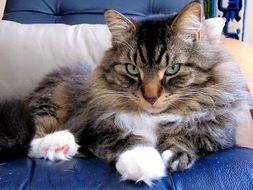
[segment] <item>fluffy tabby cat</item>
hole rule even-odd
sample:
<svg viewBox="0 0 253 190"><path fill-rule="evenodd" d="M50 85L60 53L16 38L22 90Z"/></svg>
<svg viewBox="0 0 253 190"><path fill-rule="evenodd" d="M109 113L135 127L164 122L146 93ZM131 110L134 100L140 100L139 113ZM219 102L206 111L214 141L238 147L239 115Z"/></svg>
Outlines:
<svg viewBox="0 0 253 190"><path fill-rule="evenodd" d="M234 143L235 128L237 124L237 120L248 94L244 80L238 68L224 51L217 45L209 43L205 37L206 33L201 29L202 17L202 7L198 2L188 4L177 16L148 18L138 21L130 20L114 10L106 10L105 19L112 36L112 48L107 51L102 61L94 71L88 70L81 66L61 68L45 77L36 90L26 99L36 127L35 137L30 144L29 157L42 158L53 160L62 160L71 158L79 151L86 154L91 154L115 163L116 167L122 178L137 181L143 181L148 183L165 175L166 168L171 171L177 171L189 168L201 154L232 147Z"/></svg>

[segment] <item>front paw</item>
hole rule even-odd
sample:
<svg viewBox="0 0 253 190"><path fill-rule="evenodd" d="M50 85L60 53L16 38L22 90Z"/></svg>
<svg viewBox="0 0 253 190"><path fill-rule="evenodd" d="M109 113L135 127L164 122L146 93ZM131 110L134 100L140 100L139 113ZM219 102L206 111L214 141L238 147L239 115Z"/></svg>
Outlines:
<svg viewBox="0 0 253 190"><path fill-rule="evenodd" d="M79 147L80 146L76 144L73 134L68 131L59 131L49 134L42 138L39 138L32 140L29 151L28 156L34 158L44 158L52 161L61 160L67 160L73 157L77 152Z"/></svg>
<svg viewBox="0 0 253 190"><path fill-rule="evenodd" d="M193 165L196 160L197 156L194 152L190 151L182 150L178 149L169 150L165 150L162 154L162 158L167 168L172 172L178 171L182 171L189 168Z"/></svg>
<svg viewBox="0 0 253 190"><path fill-rule="evenodd" d="M117 162L116 163L116 168L121 175L123 180L132 180L138 182L138 181L142 181L149 185L151 185L153 180L159 179L165 175L165 170L166 168L162 159L158 151L155 149L151 147L136 147L132 149L124 152L120 155Z"/></svg>

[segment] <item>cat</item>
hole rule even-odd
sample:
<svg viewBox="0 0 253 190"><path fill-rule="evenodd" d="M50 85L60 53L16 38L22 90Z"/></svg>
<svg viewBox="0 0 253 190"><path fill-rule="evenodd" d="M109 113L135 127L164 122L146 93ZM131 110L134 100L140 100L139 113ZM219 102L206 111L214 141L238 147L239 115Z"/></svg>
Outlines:
<svg viewBox="0 0 253 190"><path fill-rule="evenodd" d="M106 52L102 61L94 70L88 70L82 65L60 68L45 77L38 86L25 101L31 113L35 128L35 133L30 145L28 156L35 158L44 158L50 160L66 160L71 158L79 152L101 158L113 163L124 180L142 181L148 184L166 175L166 170L173 172L189 169L200 155L224 149L233 147L235 142L235 130L243 108L247 106L249 94L246 88L246 83L237 66L228 54L217 44L209 43L206 39L201 27L203 20L202 5L197 2L191 2L175 16L151 17L139 20L131 20L114 10L106 10L104 16L108 27L112 35L112 47Z"/></svg>

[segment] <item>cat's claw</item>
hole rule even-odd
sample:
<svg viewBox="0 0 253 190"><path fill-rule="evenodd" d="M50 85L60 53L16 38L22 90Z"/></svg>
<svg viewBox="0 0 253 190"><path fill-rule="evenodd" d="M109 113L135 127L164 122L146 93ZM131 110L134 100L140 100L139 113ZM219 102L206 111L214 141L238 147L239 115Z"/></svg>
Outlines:
<svg viewBox="0 0 253 190"><path fill-rule="evenodd" d="M116 163L116 168L121 175L123 180L132 180L137 182L142 181L149 185L152 185L152 181L160 178L164 176L165 176L165 169L166 169L162 159L158 151L155 149L151 147L136 147L132 149L124 152L120 155L117 162Z"/></svg>
<svg viewBox="0 0 253 190"><path fill-rule="evenodd" d="M47 135L44 137L35 139L31 142L29 154L28 153L29 157L38 158L44 158L52 161L61 160L67 160L71 158L76 154L79 147L80 146L76 144L74 137L70 132L66 131L59 131Z"/></svg>

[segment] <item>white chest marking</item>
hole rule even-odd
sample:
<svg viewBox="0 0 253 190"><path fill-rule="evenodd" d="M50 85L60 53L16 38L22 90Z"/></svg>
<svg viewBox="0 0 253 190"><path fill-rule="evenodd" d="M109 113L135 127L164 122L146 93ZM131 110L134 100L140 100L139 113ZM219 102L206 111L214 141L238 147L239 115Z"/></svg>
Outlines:
<svg viewBox="0 0 253 190"><path fill-rule="evenodd" d="M125 130L126 130L127 133L132 133L136 135L139 135L144 137L148 140L153 144L155 145L157 140L156 132L157 124L155 121L150 118L145 114L141 114L123 113L117 113L115 117L115 124L119 127Z"/></svg>
<svg viewBox="0 0 253 190"><path fill-rule="evenodd" d="M101 122L102 121L112 116L112 115L116 115L114 121L116 126L122 129L127 133L132 133L136 135L142 136L148 140L155 146L157 141L157 129L160 123L161 124L165 124L169 122L186 123L196 122L197 121L208 116L208 112L200 112L192 113L191 115L185 116L172 114L168 114L152 115L145 113L131 113L121 112L117 113L113 112L108 112L110 113L105 113L100 116L96 121L93 126L93 127L97 127Z"/></svg>
<svg viewBox="0 0 253 190"><path fill-rule="evenodd" d="M120 112L122 113L117 113L115 116L115 124L122 129L123 129L128 133L132 133L136 135L142 136L148 140L154 145L156 145L157 139L157 135L156 133L158 125L159 124L166 121L174 121L180 119L174 116L164 115L154 116L144 113L128 113Z"/></svg>

